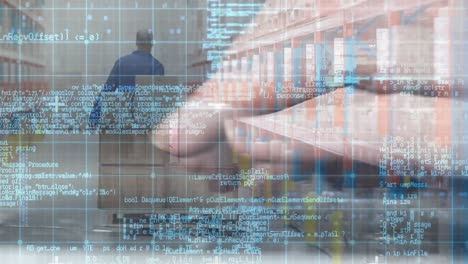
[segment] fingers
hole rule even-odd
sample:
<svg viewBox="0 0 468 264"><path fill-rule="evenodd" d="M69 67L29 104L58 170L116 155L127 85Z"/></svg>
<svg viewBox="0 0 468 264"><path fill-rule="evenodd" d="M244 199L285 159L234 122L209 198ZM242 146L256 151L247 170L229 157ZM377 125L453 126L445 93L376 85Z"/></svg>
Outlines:
<svg viewBox="0 0 468 264"><path fill-rule="evenodd" d="M235 98L231 101L222 100L222 96L218 94L218 89L205 94L199 93L192 95L187 102L184 107L179 108L177 112L168 117L161 125L156 126L153 132L153 142L155 146L176 156L189 156L207 150L223 140L225 131L224 126L225 121L236 119L243 117L251 117L281 109L287 107L289 100L278 99L273 97L269 98L258 96L254 96L255 100L249 103L242 101L236 101Z"/></svg>
<svg viewBox="0 0 468 264"><path fill-rule="evenodd" d="M168 117L166 121L156 127L153 132L153 144L162 150L166 151L175 156L188 156L205 151L222 140L224 136L224 130L221 121L232 116L232 111L211 106L204 107L185 107L180 109L175 113Z"/></svg>

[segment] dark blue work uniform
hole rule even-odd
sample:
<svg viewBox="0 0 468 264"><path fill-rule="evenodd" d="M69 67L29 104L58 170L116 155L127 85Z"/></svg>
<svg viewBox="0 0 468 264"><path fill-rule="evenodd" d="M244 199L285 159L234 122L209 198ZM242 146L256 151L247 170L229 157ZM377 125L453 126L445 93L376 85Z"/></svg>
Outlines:
<svg viewBox="0 0 468 264"><path fill-rule="evenodd" d="M135 81L137 75L164 75L164 66L148 52L140 50L136 50L130 54L120 58L116 61L106 82L102 91L103 92L111 92L117 90L123 92L134 92L136 84ZM97 99L89 118L89 124L92 126L98 125L101 114L101 95Z"/></svg>
<svg viewBox="0 0 468 264"><path fill-rule="evenodd" d="M130 54L122 57L116 61L112 70L107 80L103 91L114 91L119 88L125 89L135 87L135 76L140 75L164 75L164 68L162 64L149 53L144 51L137 50Z"/></svg>

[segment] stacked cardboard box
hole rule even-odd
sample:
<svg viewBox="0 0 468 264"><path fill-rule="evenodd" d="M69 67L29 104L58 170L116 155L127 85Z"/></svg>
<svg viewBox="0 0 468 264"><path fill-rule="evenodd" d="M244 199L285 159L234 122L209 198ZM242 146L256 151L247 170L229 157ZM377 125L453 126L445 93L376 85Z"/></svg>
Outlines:
<svg viewBox="0 0 468 264"><path fill-rule="evenodd" d="M420 25L402 25L390 27L390 44L389 48L390 55L389 59L390 69L394 69L396 74L417 76L420 75L427 75L432 74L433 56L433 29L428 27L423 27Z"/></svg>

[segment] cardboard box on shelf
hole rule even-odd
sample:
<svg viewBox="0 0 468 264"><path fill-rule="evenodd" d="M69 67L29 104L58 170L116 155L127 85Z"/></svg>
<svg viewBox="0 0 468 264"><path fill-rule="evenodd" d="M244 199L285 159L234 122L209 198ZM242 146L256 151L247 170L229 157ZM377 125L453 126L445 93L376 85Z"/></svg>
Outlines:
<svg viewBox="0 0 468 264"><path fill-rule="evenodd" d="M428 75L432 74L433 52L433 29L426 27L426 28L419 25L413 26L402 25L400 26L394 26L390 28L390 32L391 38L389 48L391 52L391 56L389 58L390 68L400 69L400 73L396 72L397 74L410 75Z"/></svg>

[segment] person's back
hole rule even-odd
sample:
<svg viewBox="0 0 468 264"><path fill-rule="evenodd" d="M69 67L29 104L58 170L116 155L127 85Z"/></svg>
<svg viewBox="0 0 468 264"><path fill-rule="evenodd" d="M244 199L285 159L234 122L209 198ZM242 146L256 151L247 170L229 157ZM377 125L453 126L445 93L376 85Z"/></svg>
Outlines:
<svg viewBox="0 0 468 264"><path fill-rule="evenodd" d="M128 75L129 77L133 77L132 80L124 80L124 78L121 78L121 85L134 84L136 74L137 75L164 75L164 68L162 64L148 52L141 50L137 50L123 57L116 61L116 64L118 64L121 71L121 75ZM120 76L123 77L128 77L126 76Z"/></svg>
<svg viewBox="0 0 468 264"><path fill-rule="evenodd" d="M115 91L126 92L134 92L136 84L135 81L137 75L164 75L164 67L157 59L152 56L151 52L153 44L153 35L151 30L139 30L136 35L136 40L137 50L118 59L115 63L103 88L102 92L111 92ZM94 128L99 122L101 115L101 94L97 99L89 118L89 125Z"/></svg>
<svg viewBox="0 0 468 264"><path fill-rule="evenodd" d="M155 58L151 54L153 38L153 33L149 30L142 30L137 32L136 40L137 50L132 53L122 57L117 60L106 82L104 91L114 91L118 89L134 88L135 84L135 76L140 75L164 75L164 66Z"/></svg>

